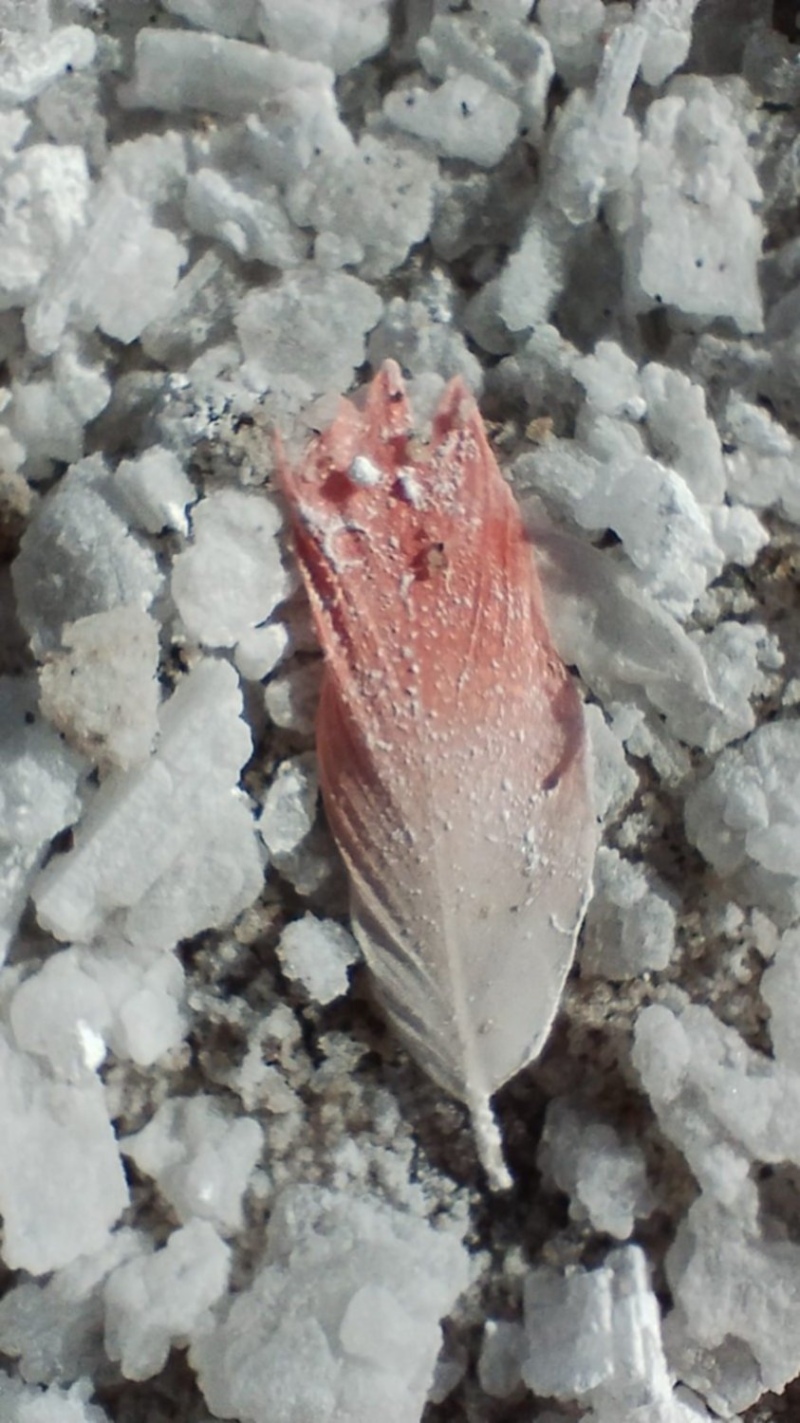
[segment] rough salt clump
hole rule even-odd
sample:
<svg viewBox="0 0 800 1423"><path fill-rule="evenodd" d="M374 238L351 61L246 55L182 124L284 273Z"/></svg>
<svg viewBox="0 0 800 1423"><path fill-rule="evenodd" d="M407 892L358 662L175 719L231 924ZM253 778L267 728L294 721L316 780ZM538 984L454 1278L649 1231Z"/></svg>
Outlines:
<svg viewBox="0 0 800 1423"><path fill-rule="evenodd" d="M254 1423L291 1423L302 1415L326 1423L345 1417L352 1423L419 1423L441 1342L439 1322L468 1282L467 1257L458 1239L410 1214L390 1207L379 1199L329 1191L313 1186L295 1186L282 1193L269 1222L267 1263L216 1326L194 1338L189 1356L209 1407L217 1416L240 1416Z"/></svg>
<svg viewBox="0 0 800 1423"><path fill-rule="evenodd" d="M294 886L298 893L308 895L317 891L334 869L332 845L318 825L319 781L315 752L306 752L282 762L266 794L262 812L258 822L258 830L268 850L271 864Z"/></svg>
<svg viewBox="0 0 800 1423"><path fill-rule="evenodd" d="M242 1199L263 1147L263 1129L250 1117L230 1117L214 1098L201 1094L195 1097L170 1097L160 1106L147 1126L140 1132L123 1140L122 1148L142 1172L154 1178L162 1194L182 1222L190 1222L194 1216L209 1222L224 1234L236 1233L243 1227Z"/></svg>
<svg viewBox="0 0 800 1423"><path fill-rule="evenodd" d="M768 1390L780 1394L800 1370L800 1246L785 1236L785 1226L759 1216L759 1202L754 1182L747 1181L730 1208L704 1196L692 1205L667 1256L666 1270L676 1308L668 1323L667 1343L671 1358L685 1380L700 1391L724 1418L735 1410L749 1408Z"/></svg>
<svg viewBox="0 0 800 1423"><path fill-rule="evenodd" d="M411 246L425 239L431 224L437 165L407 144L366 134L359 141L332 158L324 151L288 182L285 207L296 225L316 230L315 259L319 265L330 268L354 264L366 278L382 278L404 261Z"/></svg>
<svg viewBox="0 0 800 1423"><path fill-rule="evenodd" d="M295 228L284 210L277 188L265 183L257 172L246 171L231 176L209 167L202 167L188 179L184 213L193 231L220 240L232 249L242 261L256 261L283 268L297 265L305 256L308 244L306 237Z"/></svg>
<svg viewBox="0 0 800 1423"><path fill-rule="evenodd" d="M716 752L727 744L751 731L756 723L751 698L766 688L765 674L779 669L784 661L776 637L767 633L763 625L721 621L707 633L700 632L690 635L704 662L712 698L705 706L697 703L678 682L654 695L655 702L664 713L670 732L689 745L702 746L707 752Z"/></svg>
<svg viewBox="0 0 800 1423"><path fill-rule="evenodd" d="M647 110L638 167L633 181L633 205L621 216L629 301L636 312L664 303L704 322L727 317L743 332L758 332L763 328L762 304L757 275L763 238L762 222L753 207L762 197L747 140L732 100L706 77L690 76L672 81L668 96L651 104Z"/></svg>
<svg viewBox="0 0 800 1423"><path fill-rule="evenodd" d="M108 1423L108 1415L104 1409L87 1401L95 1390L90 1378L81 1378L66 1389L54 1384L45 1390L25 1386L18 1380L0 1371L0 1406L5 1423Z"/></svg>
<svg viewBox="0 0 800 1423"><path fill-rule="evenodd" d="M81 149L72 145L36 144L24 150L7 162L0 176L0 305L4 309L29 302L36 294L46 274L56 266L86 222L91 186L85 155Z"/></svg>
<svg viewBox="0 0 800 1423"><path fill-rule="evenodd" d="M259 0L259 25L269 48L308 60L318 61L327 65L338 74L343 74L377 53L386 45L389 37L389 0L328 0L322 9L315 0Z"/></svg>
<svg viewBox="0 0 800 1423"><path fill-rule="evenodd" d="M309 662L294 662L281 671L268 682L264 690L264 705L269 716L275 725L305 737L313 737L315 727L324 666L319 658Z"/></svg>
<svg viewBox="0 0 800 1423"><path fill-rule="evenodd" d="M730 447L725 456L725 469L728 491L732 497L755 509L776 508L794 522L800 522L800 441L771 416L768 410L747 401L734 392L729 398L723 416L723 431Z"/></svg>
<svg viewBox="0 0 800 1423"><path fill-rule="evenodd" d="M763 974L760 986L761 997L770 1009L769 1032L776 1058L780 1066L800 1074L800 1024L796 1009L800 987L800 930L792 929L782 935L773 961Z"/></svg>
<svg viewBox="0 0 800 1423"><path fill-rule="evenodd" d="M186 534L188 527L185 509L196 500L197 494L175 454L160 446L154 446L136 458L121 461L107 490L107 497L122 506L135 526L153 534L159 534L167 529Z"/></svg>
<svg viewBox="0 0 800 1423"><path fill-rule="evenodd" d="M655 362L649 362L642 368L640 380L641 392L646 404L645 418L651 442L657 456L672 466L684 479L700 504L721 504L725 493L726 482L721 443L715 424L707 413L704 389L681 372Z"/></svg>
<svg viewBox="0 0 800 1423"><path fill-rule="evenodd" d="M424 140L441 156L469 160L484 168L495 167L516 138L521 118L519 106L469 74L459 74L446 80L433 91L416 87L393 90L384 101L383 111L387 119L398 128Z"/></svg>
<svg viewBox="0 0 800 1423"><path fill-rule="evenodd" d="M285 926L276 950L284 972L289 979L301 983L312 1000L324 1006L347 993L349 986L348 970L360 957L358 946L351 933L333 920L321 920L309 913Z"/></svg>
<svg viewBox="0 0 800 1423"><path fill-rule="evenodd" d="M654 86L660 86L686 60L691 44L693 15L699 0L642 0L635 10L635 23L644 29L647 37L642 56L641 75L645 82Z"/></svg>
<svg viewBox="0 0 800 1423"><path fill-rule="evenodd" d="M72 467L34 511L12 570L20 620L31 635L33 648L38 653L57 644L65 623L124 605L133 605L147 610L161 587L162 579L152 552L131 533L125 521L111 508L105 496L106 468L100 456L93 456Z"/></svg>
<svg viewBox="0 0 800 1423"><path fill-rule="evenodd" d="M678 1013L658 1003L643 1009L636 1022L633 1062L652 1101L662 1130L682 1152L704 1190L732 1209L753 1162L800 1162L800 1077L747 1046L735 1029L721 1023L706 1006L690 1004Z"/></svg>
<svg viewBox="0 0 800 1423"><path fill-rule="evenodd" d="M689 792L685 809L687 835L722 877L737 876L747 898L782 916L795 917L800 911L800 722L778 721L759 726L742 746L721 752L710 775Z"/></svg>
<svg viewBox="0 0 800 1423"><path fill-rule="evenodd" d="M25 448L25 474L32 480L52 478L54 461L72 463L82 458L85 446L85 426L105 409L111 396L111 385L99 347L94 338L79 338L69 333L52 359L50 377L12 381L12 400L9 416L10 428Z"/></svg>
<svg viewBox="0 0 800 1423"><path fill-rule="evenodd" d="M154 757L128 773L116 772L105 779L78 830L74 848L52 860L35 884L34 895L40 922L58 938L88 942L107 925L110 915L125 938L144 947L166 947L203 929L227 924L256 898L262 884L262 863L246 798L235 791L240 769L251 752L251 736L241 718L241 696L235 672L223 662L201 661L181 683L159 713L160 737Z"/></svg>
<svg viewBox="0 0 800 1423"><path fill-rule="evenodd" d="M607 12L602 0L539 0L536 10L536 18L551 47L557 71L571 88L585 83L594 76L602 58L602 36L607 20Z"/></svg>
<svg viewBox="0 0 800 1423"><path fill-rule="evenodd" d="M648 1216L653 1206L643 1153L635 1142L624 1143L615 1129L579 1102L563 1097L550 1102L537 1156L538 1166L570 1199L570 1216L579 1222L588 1220L596 1231L604 1232L624 1241L631 1235L636 1220Z"/></svg>
<svg viewBox="0 0 800 1423"><path fill-rule="evenodd" d="M546 119L548 94L554 71L553 60L549 44L537 27L520 22L526 18L510 4L505 11L500 7L473 7L469 13L434 15L428 33L418 41L417 52L426 72L434 79L443 81L455 72L471 75L518 105L525 135L530 143L540 140Z"/></svg>
<svg viewBox="0 0 800 1423"><path fill-rule="evenodd" d="M193 1220L170 1235L165 1247L151 1254L141 1254L115 1268L104 1286L105 1326L105 1349L111 1361L119 1362L121 1373L127 1378L142 1382L163 1370L172 1342L186 1339L209 1318L210 1309L227 1289L230 1251L207 1221Z"/></svg>
<svg viewBox="0 0 800 1423"><path fill-rule="evenodd" d="M36 692L32 680L4 677L0 679L0 740L3 750L0 766L0 963L4 959L24 909L32 883L50 839L78 818L80 811L78 787L86 765L70 750L36 712Z"/></svg>
<svg viewBox="0 0 800 1423"><path fill-rule="evenodd" d="M23 104L36 97L67 70L80 70L90 66L96 51L95 35L85 25L66 25L55 28L48 33L42 33L43 27L37 27L39 32L24 36L15 35L13 44L5 44L0 61L0 105L7 107L16 104Z"/></svg>
<svg viewBox="0 0 800 1423"><path fill-rule="evenodd" d="M659 1304L649 1284L644 1254L637 1246L628 1246L610 1252L603 1267L593 1271L578 1269L564 1277L547 1265L531 1271L525 1282L525 1324L528 1352L521 1369L524 1380L537 1395L579 1400L593 1406L595 1423L618 1423L622 1417L657 1416L667 1423L679 1423L682 1415L676 1403L662 1347Z"/></svg>
<svg viewBox="0 0 800 1423"><path fill-rule="evenodd" d="M193 544L174 560L171 586L172 594L189 637L207 647L232 647L256 626L265 622L295 587L295 577L284 565L277 537L283 521L276 503L265 495L226 489L212 493L194 507L192 514Z"/></svg>
<svg viewBox="0 0 800 1423"><path fill-rule="evenodd" d="M52 1272L43 1283L25 1277L5 1292L0 1303L0 1348L3 1353L18 1360L19 1371L27 1383L48 1385L91 1375L106 1363L102 1340L103 1319L102 1286L109 1273L126 1260L142 1252L144 1241L141 1233L124 1226L115 1230L101 1249L78 1257L69 1264Z"/></svg>
<svg viewBox="0 0 800 1423"><path fill-rule="evenodd" d="M667 968L675 948L676 911L664 892L659 891L641 866L624 859L613 849L601 847L596 858L594 877L595 892L588 908L581 962L584 972L618 980L634 977L651 970L660 971Z"/></svg>
<svg viewBox="0 0 800 1423"><path fill-rule="evenodd" d="M443 291L423 292L410 302L399 296L391 299L368 341L368 357L374 368L388 358L394 359L413 377L430 377L433 373L447 381L459 374L471 390L479 394L483 381L483 372L479 362L469 349L455 319L455 303L448 283L442 283Z"/></svg>
<svg viewBox="0 0 800 1423"><path fill-rule="evenodd" d="M131 107L150 108L171 112L193 109L235 117L261 109L271 98L279 98L283 90L294 88L331 87L333 74L324 66L270 51L261 45L178 29L173 30L143 28L136 35L134 76L130 84L123 88L119 96L122 103Z"/></svg>
<svg viewBox="0 0 800 1423"><path fill-rule="evenodd" d="M128 604L66 624L61 635L61 649L48 654L39 675L42 713L76 750L106 769L115 765L125 771L147 759L156 735L160 692L156 678L159 654L158 629L153 619L139 608Z"/></svg>
<svg viewBox="0 0 800 1423"><path fill-rule="evenodd" d="M345 389L350 385L355 368L364 361L364 335L378 322L382 309L381 299L370 286L347 274L303 268L284 276L280 283L266 290L253 290L244 297L237 310L235 324L245 358L244 377L256 389L282 395L283 408L295 409L330 389Z"/></svg>
<svg viewBox="0 0 800 1423"><path fill-rule="evenodd" d="M182 1008L185 975L176 956L132 949L130 945L121 944L88 950L69 948L51 956L38 972L23 981L11 997L7 1016L18 1047L49 1060L55 1073L77 1081L102 1064L108 1047L120 1058L146 1068L181 1043L187 1024Z"/></svg>
<svg viewBox="0 0 800 1423"><path fill-rule="evenodd" d="M33 1274L45 1273L104 1247L112 1227L128 1204L128 1192L100 1081L92 1073L72 1084L59 1079L35 1056L15 1050L5 1036L0 1033L0 1135L5 1146L0 1156L0 1209L4 1223L2 1258L11 1270L24 1269Z"/></svg>

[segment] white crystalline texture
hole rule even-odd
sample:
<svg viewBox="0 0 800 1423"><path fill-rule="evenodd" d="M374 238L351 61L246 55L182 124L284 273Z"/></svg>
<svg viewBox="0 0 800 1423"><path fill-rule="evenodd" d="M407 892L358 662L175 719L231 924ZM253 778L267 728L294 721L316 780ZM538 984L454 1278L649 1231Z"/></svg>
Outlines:
<svg viewBox="0 0 800 1423"><path fill-rule="evenodd" d="M180 684L160 712L160 737L155 754L142 766L127 773L114 772L103 782L78 830L74 849L54 858L37 881L34 892L40 922L59 938L88 943L112 917L126 939L143 947L167 947L206 928L225 925L254 900L262 883L262 862L247 801L235 790L240 768L251 752L250 734L240 717L241 696L236 675L226 663L203 661Z"/></svg>
<svg viewBox="0 0 800 1423"><path fill-rule="evenodd" d="M364 361L364 335L377 323L383 307L379 296L371 287L348 274L301 268L267 290L253 290L243 298L236 315L236 327L247 365L244 373L254 389L283 392L285 405L298 407L330 389L343 390L350 386L355 368Z"/></svg>
<svg viewBox="0 0 800 1423"><path fill-rule="evenodd" d="M233 1304L226 1318L205 1335L195 1336L189 1356L210 1409L216 1416L243 1417L250 1423L295 1423L302 1417L325 1423L345 1418L352 1423L419 1423L441 1341L440 1321L467 1283L467 1259L459 1240L416 1217L373 1199L297 1185L281 1195L269 1223L267 1264Z"/></svg>
<svg viewBox="0 0 800 1423"><path fill-rule="evenodd" d="M197 497L194 487L184 472L180 462L174 453L160 446L154 446L136 458L120 461L108 490L109 497L122 506L134 525L151 534L159 534L167 528L185 534L188 528L186 509Z"/></svg>
<svg viewBox="0 0 800 1423"><path fill-rule="evenodd" d="M258 0L227 0L223 8L214 0L163 0L163 8L168 12L185 18L190 24L202 29L207 29L228 37L254 39L257 35L256 19L259 9Z"/></svg>
<svg viewBox="0 0 800 1423"><path fill-rule="evenodd" d="M87 1402L94 1392L92 1381L88 1377L79 1379L67 1389L55 1385L45 1390L24 1387L20 1381L0 1371L0 1406L4 1423L109 1423L108 1414L99 1406Z"/></svg>
<svg viewBox="0 0 800 1423"><path fill-rule="evenodd" d="M323 8L314 0L258 0L260 28L270 49L279 50L302 59L324 63L338 74L343 74L377 53L387 44L389 36L389 0L327 0Z"/></svg>
<svg viewBox="0 0 800 1423"><path fill-rule="evenodd" d="M6 1038L0 1034L0 1135L4 1144L0 1159L0 1210L4 1224L2 1256L9 1269L25 1269L34 1274L47 1272L103 1247L111 1229L129 1200L113 1130L106 1111L102 1086L92 1074L77 1084L57 1080L34 1056L16 1052Z"/></svg>
<svg viewBox="0 0 800 1423"><path fill-rule="evenodd" d="M110 1271L143 1248L143 1238L131 1229L122 1227L114 1231L103 1248L89 1255L80 1256L67 1266L57 1270L42 1284L25 1277L0 1299L0 1351L19 1360L20 1375L29 1383L46 1384L91 1374L105 1362L102 1342L103 1310L101 1292L103 1281Z"/></svg>
<svg viewBox="0 0 800 1423"><path fill-rule="evenodd" d="M293 176L287 188L286 205L290 217L299 227L315 229L318 235L314 250L318 264L333 241L341 245L342 263L357 264L364 277L383 277L405 260L410 247L426 238L432 218L436 166L432 161L405 144L365 134L360 141L332 157L325 151L312 158L304 170Z"/></svg>
<svg viewBox="0 0 800 1423"><path fill-rule="evenodd" d="M692 34L692 18L699 0L642 0L635 10L635 22L645 30L647 37L642 56L641 74L646 83L658 87L678 68L682 65L689 52Z"/></svg>
<svg viewBox="0 0 800 1423"><path fill-rule="evenodd" d="M258 822L259 832L267 847L271 864L303 895L313 894L336 869L332 857L332 844L318 825L319 782L315 752L306 752L283 761L265 795L263 810Z"/></svg>
<svg viewBox="0 0 800 1423"><path fill-rule="evenodd" d="M426 72L434 79L445 80L454 72L469 74L518 104L525 133L529 141L539 140L546 120L547 97L554 71L553 60L549 44L537 27L521 22L527 17L512 13L513 5L508 5L504 14L499 6L493 15L486 6L482 14L475 14L479 7L473 6L471 12L434 15L428 33L418 41L417 52Z"/></svg>
<svg viewBox="0 0 800 1423"><path fill-rule="evenodd" d="M65 745L37 713L35 688L29 680L0 677L0 908L0 963L6 954L27 900L30 884L49 840L78 818L81 806L77 791L84 764Z"/></svg>
<svg viewBox="0 0 800 1423"><path fill-rule="evenodd" d="M736 1030L721 1023L706 1006L691 1004L678 1014L659 1004L643 1008L636 1023L633 1061L653 1104L662 1130L682 1151L703 1188L727 1206L733 1206L752 1161L800 1163L800 1076L747 1046Z"/></svg>
<svg viewBox="0 0 800 1423"><path fill-rule="evenodd" d="M78 70L88 67L94 58L96 47L95 35L86 25L67 25L53 30L48 34L31 34L23 38L14 35L13 42L6 42L0 52L0 106L7 107L25 103L38 95L69 68Z"/></svg>
<svg viewBox="0 0 800 1423"><path fill-rule="evenodd" d="M638 312L662 303L705 322L728 317L745 333L762 330L762 305L757 276L764 227L753 206L762 197L746 138L731 100L707 78L693 76L671 82L669 95L652 103L647 111L638 167L634 178L632 215L626 218L625 263L630 301Z"/></svg>
<svg viewBox="0 0 800 1423"><path fill-rule="evenodd" d="M581 960L585 972L619 980L637 976L649 970L661 971L667 967L675 948L676 912L666 896L654 888L642 867L624 859L613 849L601 847L596 857L594 877L595 892L588 909Z"/></svg>
<svg viewBox="0 0 800 1423"><path fill-rule="evenodd" d="M572 373L585 392L588 405L595 413L639 422L648 410L637 365L623 350L617 342L606 340L597 342L593 354L575 359Z"/></svg>
<svg viewBox="0 0 800 1423"><path fill-rule="evenodd" d="M264 692L265 709L275 725L307 737L314 735L323 671L323 663L317 658L312 661L291 664L268 682Z"/></svg>
<svg viewBox="0 0 800 1423"><path fill-rule="evenodd" d="M384 102L383 111L389 121L401 130L424 140L441 156L468 160L486 168L495 167L516 138L521 118L519 106L481 81L466 73L446 79L435 91L417 87L392 90Z"/></svg>
<svg viewBox="0 0 800 1423"><path fill-rule="evenodd" d="M494 1398L507 1398L517 1390L521 1383L521 1365L527 1354L527 1347L524 1328L517 1322L488 1320L485 1327L477 1369L479 1381L483 1392Z"/></svg>
<svg viewBox="0 0 800 1423"><path fill-rule="evenodd" d="M349 931L333 920L320 920L308 912L302 919L291 922L283 931L277 947L277 953L285 974L289 979L301 983L312 1000L324 1006L347 993L349 986L348 970L360 957L358 946Z"/></svg>
<svg viewBox="0 0 800 1423"><path fill-rule="evenodd" d="M748 896L767 910L794 917L800 908L800 722L778 721L759 726L742 746L721 752L710 775L691 790L686 802L686 833L712 866L724 877L740 873Z"/></svg>
<svg viewBox="0 0 800 1423"><path fill-rule="evenodd" d="M206 1221L193 1220L170 1235L165 1247L152 1254L141 1255L119 1266L108 1278L104 1291L105 1317L105 1345L109 1358L118 1362L125 1378L141 1381L158 1374L165 1364L172 1342L187 1338L227 1288L230 1250Z"/></svg>
<svg viewBox="0 0 800 1423"><path fill-rule="evenodd" d="M57 266L86 222L91 186L85 155L77 146L68 145L36 144L11 157L0 175L0 305L3 309L28 303L37 293L44 277Z"/></svg>
<svg viewBox="0 0 800 1423"><path fill-rule="evenodd" d="M417 380L437 375L446 381L459 374L473 392L480 393L483 381L483 373L480 363L470 350L453 317L453 313L447 300L441 307L418 298L408 300L394 296L387 304L383 317L371 335L368 344L368 354L371 365L376 368L387 358L394 359ZM419 414L415 399L414 412Z"/></svg>
<svg viewBox="0 0 800 1423"><path fill-rule="evenodd" d="M37 354L50 355L56 350L69 321L85 332L97 327L118 341L129 344L139 336L148 324L159 318L172 301L180 270L187 257L186 249L169 229L154 224L148 202L126 190L118 176L112 172L99 186L91 204L87 228L72 245L68 260L56 265L24 316L28 343Z"/></svg>
<svg viewBox="0 0 800 1423"><path fill-rule="evenodd" d="M591 761L593 769L593 792L596 814L600 822L613 819L624 809L636 791L639 777L633 767L628 764L622 742L607 723L600 707L594 703L587 703L584 708L584 716L591 753Z"/></svg>
<svg viewBox="0 0 800 1423"><path fill-rule="evenodd" d="M193 359L218 339L223 340L230 337L232 307L241 294L243 284L233 261L210 246L180 278L170 300L157 319L149 323L141 334L141 343L146 354L159 363L181 370L191 365Z"/></svg>
<svg viewBox="0 0 800 1423"><path fill-rule="evenodd" d="M632 1233L636 1219L648 1215L652 1207L651 1193L648 1185L644 1155L636 1143L624 1143L615 1129L579 1103L559 1097L549 1104L537 1158L539 1167L570 1197L570 1215L579 1222L588 1219L594 1229L624 1240Z"/></svg>
<svg viewBox="0 0 800 1423"><path fill-rule="evenodd" d="M768 634L763 625L721 621L707 633L694 633L692 639L704 660L709 685L715 704L699 705L678 682L656 694L653 699L665 714L669 731L688 744L713 752L752 730L756 722L751 698L763 687L763 670L774 670L782 665L782 656L775 637Z"/></svg>
<svg viewBox="0 0 800 1423"><path fill-rule="evenodd" d="M191 31L143 28L137 33L134 78L119 97L128 106L173 112L194 109L235 117L251 111L257 112L284 90L296 87L330 87L334 75L326 67L270 51L261 45Z"/></svg>
<svg viewBox="0 0 800 1423"><path fill-rule="evenodd" d="M681 372L652 361L644 366L641 373L641 391L646 403L646 421L649 435L657 455L682 475L700 504L719 504L724 498L726 482L721 444L715 424L707 414L705 392L702 386L693 382Z"/></svg>
<svg viewBox="0 0 800 1423"><path fill-rule="evenodd" d="M192 511L193 543L174 560L171 587L173 597L189 637L207 647L233 647L240 638L270 617L278 603L284 600L295 587L295 578L284 565L277 536L282 526L282 516L275 501L264 494L222 489L199 502Z"/></svg>
<svg viewBox="0 0 800 1423"><path fill-rule="evenodd" d="M644 37L634 25L616 30L606 46L596 83L592 91L580 89L573 92L559 111L546 157L546 192L551 203L572 225L579 226L593 219L603 198L626 186L637 164L640 142L637 126L625 113L630 91L635 79Z"/></svg>
<svg viewBox="0 0 800 1423"><path fill-rule="evenodd" d="M263 1130L251 1117L234 1118L226 1114L213 1097L201 1095L192 1098L170 1097L162 1104L146 1127L138 1133L123 1140L122 1148L144 1174L152 1176L181 1222L189 1222L195 1217L210 1223L223 1233L234 1233L243 1226L242 1198L263 1146Z"/></svg>
<svg viewBox="0 0 800 1423"><path fill-rule="evenodd" d="M157 730L157 715L160 693L156 677L158 662L158 630L153 618L136 606L125 605L66 624L61 634L61 650L50 653L39 674L42 713L76 750L105 768L116 766L126 770L148 758Z"/></svg>
<svg viewBox="0 0 800 1423"><path fill-rule="evenodd" d="M75 465L37 506L21 543L20 552L12 569L20 619L31 637L36 652L58 644L64 624L123 605L148 608L163 582L152 552L136 539L105 497L106 470L100 457L94 456Z"/></svg>
<svg viewBox="0 0 800 1423"><path fill-rule="evenodd" d="M602 33L607 22L606 9L602 0L539 0L535 11L536 19L551 47L557 71L570 87L586 82L596 71L602 56Z"/></svg>
<svg viewBox="0 0 800 1423"><path fill-rule="evenodd" d="M585 432L588 448L555 437L530 456L524 456L517 466L533 473L537 489L558 504L583 528L595 532L613 528L638 573L639 583L676 617L687 616L700 593L723 569L723 556L713 537L708 512L699 505L681 476L647 455L637 430L601 415L592 420Z"/></svg>
<svg viewBox="0 0 800 1423"><path fill-rule="evenodd" d="M121 944L100 950L67 949L52 956L37 973L24 980L14 993L9 1008L9 1020L17 1046L49 1060L55 1073L79 1080L104 1060L107 1045L120 1057L146 1067L180 1043L187 1023L180 1009L184 986L183 971L177 958L161 953L150 953Z"/></svg>
<svg viewBox="0 0 800 1423"><path fill-rule="evenodd" d="M659 1303L649 1286L644 1254L638 1247L629 1246L612 1251L601 1269L589 1272L579 1269L564 1278L548 1267L534 1269L525 1281L525 1323L529 1352L521 1372L528 1386L538 1394L566 1399L579 1398L594 1405L597 1419L607 1423L624 1418L663 1418L671 1423L672 1391L661 1344Z"/></svg>
<svg viewBox="0 0 800 1423"><path fill-rule="evenodd" d="M84 452L84 427L106 407L111 394L111 384L107 378L105 365L93 359L87 344L83 345L71 333L64 340L52 361L52 377L25 381L12 381L13 399L9 417L11 428L26 449L25 472L30 479L49 478L53 472L52 461L72 463L80 459Z"/></svg>
<svg viewBox="0 0 800 1423"><path fill-rule="evenodd" d="M800 442L762 407L753 405L734 392L729 398L723 418L723 431L731 449L724 457L729 495L747 505L758 509L774 507L794 522L800 522Z"/></svg>
<svg viewBox="0 0 800 1423"><path fill-rule="evenodd" d="M287 652L289 645L288 632L282 623L272 623L247 630L237 643L234 655L234 662L242 678L247 681L260 681L269 675Z"/></svg>
<svg viewBox="0 0 800 1423"><path fill-rule="evenodd" d="M497 291L497 311L505 326L511 331L523 330L548 319L563 289L564 282L563 261L563 243L559 243L558 233L537 214L528 226L518 249L509 259L499 279Z"/></svg>
<svg viewBox="0 0 800 1423"><path fill-rule="evenodd" d="M783 934L773 961L763 974L760 986L761 997L770 1009L769 1032L776 1058L780 1066L800 1074L800 1018L797 1011L800 992L800 930L792 929Z"/></svg>
<svg viewBox="0 0 800 1423"><path fill-rule="evenodd" d="M280 267L296 266L305 254L308 239L293 227L284 210L277 187L265 183L257 172L246 171L232 177L209 167L203 167L191 176L187 185L185 211L187 220L194 231L223 241L244 261L258 261Z"/></svg>
<svg viewBox="0 0 800 1423"><path fill-rule="evenodd" d="M686 1351L679 1364L683 1376L728 1417L734 1408L747 1408L769 1389L779 1394L800 1370L800 1247L778 1226L772 1238L759 1227L756 1192L751 1184L732 1210L704 1196L692 1205L667 1258L667 1271Z"/></svg>

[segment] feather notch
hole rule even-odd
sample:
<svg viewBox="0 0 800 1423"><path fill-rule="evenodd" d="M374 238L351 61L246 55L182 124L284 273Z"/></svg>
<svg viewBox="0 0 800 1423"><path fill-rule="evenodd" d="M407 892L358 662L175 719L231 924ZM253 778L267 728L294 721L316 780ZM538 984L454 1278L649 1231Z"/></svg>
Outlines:
<svg viewBox="0 0 800 1423"><path fill-rule="evenodd" d="M369 386L362 406L344 400L331 427L315 439L296 469L281 460L280 480L289 504L296 548L326 662L317 726L320 778L328 820L349 872L353 924L386 1012L423 1069L470 1108L479 1151L494 1187L510 1185L490 1100L497 1089L540 1053L557 1007L589 891L596 832L588 784L581 701L550 640L531 552L516 503L494 460L475 401L458 378L446 387L427 447L414 440L412 417L398 365L388 360Z"/></svg>

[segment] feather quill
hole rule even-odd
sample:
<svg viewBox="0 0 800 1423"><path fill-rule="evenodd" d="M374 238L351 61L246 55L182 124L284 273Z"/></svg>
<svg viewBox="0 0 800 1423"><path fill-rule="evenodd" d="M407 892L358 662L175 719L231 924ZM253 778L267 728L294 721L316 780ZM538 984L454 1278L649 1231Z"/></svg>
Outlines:
<svg viewBox="0 0 800 1423"><path fill-rule="evenodd" d="M510 1185L490 1100L495 1091L540 1052L556 1011L588 896L596 833L589 791L581 702L548 634L537 576L516 503L494 460L477 407L460 379L450 383L441 400L428 447L417 444L399 367L388 360L368 388L363 407L343 400L332 426L314 440L297 469L281 460L280 479L289 504L296 548L326 662L316 733L325 811L349 873L352 921L385 1011L421 1067L470 1109L479 1151L493 1187Z"/></svg>

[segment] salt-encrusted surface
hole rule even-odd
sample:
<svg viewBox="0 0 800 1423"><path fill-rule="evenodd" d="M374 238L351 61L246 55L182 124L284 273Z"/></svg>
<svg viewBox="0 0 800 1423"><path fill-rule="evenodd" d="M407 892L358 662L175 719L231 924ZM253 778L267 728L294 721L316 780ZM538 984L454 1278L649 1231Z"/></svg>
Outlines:
<svg viewBox="0 0 800 1423"><path fill-rule="evenodd" d="M761 0L173 0L0 0L0 1144L0 1423L210 1423L419 1423L694 1423L714 1417L776 1423L800 1411L800 1257L795 1187L800 1166L800 638L796 588L800 482L799 40L789 6ZM383 1025L347 925L344 875L322 816L313 732L321 669L271 480L276 422L290 454L334 416L338 397L388 356L402 363L423 437L446 380L458 373L479 399L530 526L555 639L585 689L603 845L577 967L545 1057L501 1094L498 1106L516 1186L507 1197L488 1197L462 1111L419 1076Z"/></svg>

